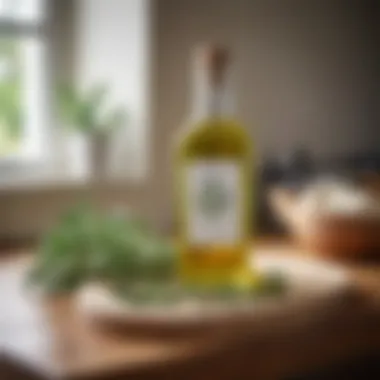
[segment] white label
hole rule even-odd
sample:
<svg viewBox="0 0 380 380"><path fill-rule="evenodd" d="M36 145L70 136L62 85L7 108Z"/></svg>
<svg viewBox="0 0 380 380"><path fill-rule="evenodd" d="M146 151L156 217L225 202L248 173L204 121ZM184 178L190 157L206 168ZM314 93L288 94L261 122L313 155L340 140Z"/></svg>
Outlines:
<svg viewBox="0 0 380 380"><path fill-rule="evenodd" d="M239 242L242 236L242 192L241 167L236 161L228 160L211 160L209 161L196 161L190 164L186 170L187 231L189 242L196 244L218 244L233 245Z"/></svg>

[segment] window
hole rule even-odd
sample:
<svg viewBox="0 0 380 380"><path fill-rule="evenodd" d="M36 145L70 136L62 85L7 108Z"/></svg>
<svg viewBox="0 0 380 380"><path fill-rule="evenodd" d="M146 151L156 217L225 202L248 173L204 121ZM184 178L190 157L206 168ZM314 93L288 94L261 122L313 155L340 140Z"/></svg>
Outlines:
<svg viewBox="0 0 380 380"><path fill-rule="evenodd" d="M64 0L0 0L0 189L26 188L65 184L81 184L92 180L91 167L91 142L85 135L66 130L64 121L55 114L55 85L63 80L74 83L78 89L85 89L99 83L110 88L110 102L124 106L128 114L128 125L116 132L110 139L107 157L107 180L141 178L145 175L147 158L147 127L149 123L149 43L150 39L149 22L149 0L83 0L75 2Z"/></svg>
<svg viewBox="0 0 380 380"><path fill-rule="evenodd" d="M43 0L0 0L0 162L9 159L23 159L32 160L41 156L43 144L43 130L46 124L45 120L47 111L44 99L46 92L45 42L44 37L44 5Z"/></svg>

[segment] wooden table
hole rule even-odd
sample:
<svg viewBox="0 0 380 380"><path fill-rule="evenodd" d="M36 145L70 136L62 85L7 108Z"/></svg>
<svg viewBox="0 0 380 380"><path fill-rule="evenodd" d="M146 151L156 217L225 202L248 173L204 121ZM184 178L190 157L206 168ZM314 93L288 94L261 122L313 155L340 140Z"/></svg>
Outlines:
<svg viewBox="0 0 380 380"><path fill-rule="evenodd" d="M321 319L301 318L297 315L289 315L278 320L267 330L255 335L248 331L227 342L205 332L184 337L160 338L138 338L131 335L111 334L100 329L87 321L77 311L71 297L61 297L42 302L28 293L22 285L23 274L28 260L25 256L13 255L0 260L0 343L4 348L5 360L0 371L0 379L114 379L237 379L281 379L286 376L326 366L363 355L380 353L380 266L353 266L349 268L355 279L357 288L357 296L342 300ZM278 254L297 253L286 244L277 244Z"/></svg>

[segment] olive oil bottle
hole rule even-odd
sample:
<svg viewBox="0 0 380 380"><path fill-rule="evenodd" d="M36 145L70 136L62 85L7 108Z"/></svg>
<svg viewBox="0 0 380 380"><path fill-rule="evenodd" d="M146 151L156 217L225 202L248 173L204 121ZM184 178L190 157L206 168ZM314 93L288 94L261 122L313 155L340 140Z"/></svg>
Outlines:
<svg viewBox="0 0 380 380"><path fill-rule="evenodd" d="M180 135L175 156L179 230L180 278L187 284L198 286L230 285L239 280L248 272L248 253L251 235L252 163L252 144L247 132L235 119L231 108L232 100L229 89L231 56L228 50L221 46L207 45L197 49L195 55L194 102L190 117Z"/></svg>

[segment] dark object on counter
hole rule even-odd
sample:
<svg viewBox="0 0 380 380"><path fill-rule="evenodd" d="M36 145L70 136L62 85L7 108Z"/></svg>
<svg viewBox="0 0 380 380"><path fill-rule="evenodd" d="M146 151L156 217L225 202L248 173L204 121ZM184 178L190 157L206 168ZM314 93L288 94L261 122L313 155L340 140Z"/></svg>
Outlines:
<svg viewBox="0 0 380 380"><path fill-rule="evenodd" d="M311 181L315 177L316 173L316 166L313 158L311 154L307 149L303 148L298 148L291 152L289 156L286 160L283 170L284 170L283 177L283 186L289 187L293 189L297 189L305 185Z"/></svg>
<svg viewBox="0 0 380 380"><path fill-rule="evenodd" d="M268 184L275 185L282 181L284 176L284 171L282 166L279 160L275 159L274 157L268 156L268 157L264 159L263 164L261 168L261 179L263 183Z"/></svg>
<svg viewBox="0 0 380 380"><path fill-rule="evenodd" d="M268 194L271 188L277 186L283 182L284 178L284 170L279 160L272 156L265 157L261 166L258 171L258 192L257 197L254 193L254 201L253 203L255 208L254 213L257 214L257 221L256 223L258 232L263 234L278 233L282 233L282 228L276 220L270 207L268 200Z"/></svg>
<svg viewBox="0 0 380 380"><path fill-rule="evenodd" d="M262 166L259 169L258 178L259 176L259 186L258 195L254 202L254 207L257 207L258 219L257 228L260 233L267 234L274 234L272 233L282 234L284 230L277 218L273 213L268 200L268 195L271 189L278 187L294 190L299 190L313 179L315 175L315 165L310 153L306 149L298 148L289 154L288 158L284 162L272 155L268 155L264 157Z"/></svg>

